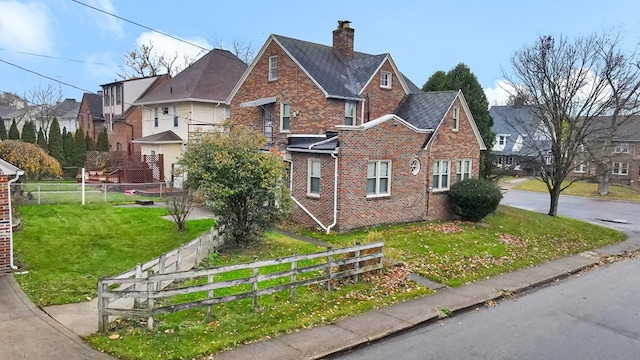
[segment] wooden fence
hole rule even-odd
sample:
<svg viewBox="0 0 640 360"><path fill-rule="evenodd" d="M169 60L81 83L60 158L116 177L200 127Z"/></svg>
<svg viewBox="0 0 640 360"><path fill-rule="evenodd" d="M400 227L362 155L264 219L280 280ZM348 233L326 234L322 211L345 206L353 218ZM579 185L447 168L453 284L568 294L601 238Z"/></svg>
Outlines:
<svg viewBox="0 0 640 360"><path fill-rule="evenodd" d="M349 277L358 280L360 274L382 270L383 244L380 242L308 254L291 256L275 259L197 270L158 274L149 271L146 277L121 277L99 280L98 291L99 330L104 332L110 316L123 316L147 318L147 328L153 329L155 316L200 307L207 307L207 315L211 317L213 305L251 298L254 307L259 296L289 290L289 295L293 296L297 287L320 283L325 283L328 290L331 290L331 280ZM155 306L156 299L174 298L178 296L193 293L202 293L201 300L178 303L174 301L169 305ZM251 276L237 277L232 280L215 281L213 276L243 271L250 272ZM133 308L123 308L115 304L131 298L140 306ZM197 280L195 285L165 288L174 281L180 284L188 280ZM215 291L224 289L227 293L215 295Z"/></svg>
<svg viewBox="0 0 640 360"><path fill-rule="evenodd" d="M144 280L152 274L161 274L174 273L191 269L197 266L201 261L224 243L219 227L212 227L209 231L190 242L143 264L139 264L133 269L109 279L103 278L98 281L98 296L99 328L102 332L109 320L108 316L103 316L103 308L110 306L123 310L136 308L140 306L140 298L127 299L123 297L119 300L113 297L101 297L102 282L107 281L112 285L117 284L117 289L109 290L116 293L130 291L133 286L133 291L147 291ZM158 289L168 286L171 282L163 282Z"/></svg>

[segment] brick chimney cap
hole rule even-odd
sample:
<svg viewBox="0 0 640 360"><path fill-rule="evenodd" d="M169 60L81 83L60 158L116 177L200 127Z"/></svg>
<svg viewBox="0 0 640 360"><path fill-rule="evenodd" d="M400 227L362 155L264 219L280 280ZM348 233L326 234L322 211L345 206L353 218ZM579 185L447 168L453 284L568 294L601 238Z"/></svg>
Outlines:
<svg viewBox="0 0 640 360"><path fill-rule="evenodd" d="M338 29L345 28L349 28L350 26L351 21L347 20L338 20Z"/></svg>

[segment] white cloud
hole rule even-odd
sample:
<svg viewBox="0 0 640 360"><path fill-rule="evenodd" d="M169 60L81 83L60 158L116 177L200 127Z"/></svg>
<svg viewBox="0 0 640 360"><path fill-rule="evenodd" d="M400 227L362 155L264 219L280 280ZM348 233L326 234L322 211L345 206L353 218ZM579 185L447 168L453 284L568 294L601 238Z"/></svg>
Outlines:
<svg viewBox="0 0 640 360"><path fill-rule="evenodd" d="M508 101L510 94L514 92L510 90L511 86L504 80L499 80L494 83L495 86L492 88L485 88L484 91L490 106L499 105L506 105Z"/></svg>
<svg viewBox="0 0 640 360"><path fill-rule="evenodd" d="M95 21L96 25L101 29L103 33L120 38L125 34L122 27L122 21L117 18L101 12L99 12L93 9L87 9L91 16ZM92 6L111 14L116 14L116 9L110 0L91 0L86 2Z"/></svg>
<svg viewBox="0 0 640 360"><path fill-rule="evenodd" d="M118 75L121 71L121 55L114 55L113 53L107 52L108 53L94 54L85 58L84 70L87 76L99 83L107 83L119 79ZM87 89L90 90L97 90L95 89Z"/></svg>
<svg viewBox="0 0 640 360"><path fill-rule="evenodd" d="M204 50L198 47L186 43L160 34L155 32L144 32L136 40L136 49L139 49L141 45L153 45L153 51L158 57L164 55L169 58L173 57L177 54L178 59L174 65L179 70L185 66L185 58L193 60L200 57L205 54ZM203 48L210 49L214 47L204 39L199 37L188 39L182 39L188 42L195 44Z"/></svg>
<svg viewBox="0 0 640 360"><path fill-rule="evenodd" d="M0 46L11 50L37 53L44 54L49 53L52 47L51 31L49 31L50 24L48 8L41 2L36 1L20 2L13 0L0 0Z"/></svg>

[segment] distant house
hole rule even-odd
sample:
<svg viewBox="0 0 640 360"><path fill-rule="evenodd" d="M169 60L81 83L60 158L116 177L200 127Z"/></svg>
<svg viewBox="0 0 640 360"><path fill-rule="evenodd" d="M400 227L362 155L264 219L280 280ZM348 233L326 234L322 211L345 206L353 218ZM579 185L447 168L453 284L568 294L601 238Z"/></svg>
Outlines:
<svg viewBox="0 0 640 360"><path fill-rule="evenodd" d="M102 97L101 93L97 94L89 93L84 93L80 105L77 121L79 127L95 141L102 128L105 127L105 121L103 113L102 101Z"/></svg>
<svg viewBox="0 0 640 360"><path fill-rule="evenodd" d="M514 105L498 106L492 106L489 111L494 123L493 130L496 135L495 141L491 151L495 158L495 165L502 170L530 176L539 170L539 162L550 149L550 143L545 131L540 126L540 122L530 106L520 102Z"/></svg>
<svg viewBox="0 0 640 360"><path fill-rule="evenodd" d="M633 116L621 119L612 137L611 143L608 147L604 145L604 138L606 135L606 130L611 124L611 117L607 116L595 117L593 121L601 126L588 138L592 141L588 146L591 148L593 153L598 157L606 156L610 162L609 167L609 184L627 185L636 188L640 188L640 116ZM583 178L587 178L595 180L598 174L596 162L578 158L575 162L575 167L569 177L573 179Z"/></svg>
<svg viewBox="0 0 640 360"><path fill-rule="evenodd" d="M165 179L170 180L172 167L182 154L184 148L191 138L202 132L218 130L225 120L229 118L229 95L247 67L245 63L230 52L222 49L214 49L162 85L157 87L135 101L136 105L143 106L141 134L135 138L134 143L141 147L142 153L148 155L163 154Z"/></svg>
<svg viewBox="0 0 640 360"><path fill-rule="evenodd" d="M290 166L290 180L292 196L295 204L292 215L294 221L312 227L320 227L326 231L351 229L382 224L450 218L452 214L447 199L447 192L455 182L478 175L480 150L486 149L461 91L449 91L424 93L400 72L390 54L372 55L354 51L354 30L348 21L341 21L333 33L333 47L277 35L270 35L253 62L244 74L231 95L231 113L234 123L245 124L261 131L268 138L269 146L279 149Z"/></svg>

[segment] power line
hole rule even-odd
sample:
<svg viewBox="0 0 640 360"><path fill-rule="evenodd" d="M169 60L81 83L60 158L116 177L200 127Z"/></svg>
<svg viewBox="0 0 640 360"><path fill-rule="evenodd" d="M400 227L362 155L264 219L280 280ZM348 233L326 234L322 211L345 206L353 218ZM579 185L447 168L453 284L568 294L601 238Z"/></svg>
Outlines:
<svg viewBox="0 0 640 360"><path fill-rule="evenodd" d="M89 64L93 65L112 66L109 64L102 63L96 62L91 62L82 60L63 58L46 55L26 52L12 50L1 48L0 47L0 51L10 51L21 54L39 57L51 59L60 60L79 63Z"/></svg>
<svg viewBox="0 0 640 360"><path fill-rule="evenodd" d="M42 77L60 84L80 90L84 92L86 92L93 93L93 92L85 89L66 82L62 81L32 70L23 67L13 63L0 59L0 62L13 66L22 70L36 75Z"/></svg>
<svg viewBox="0 0 640 360"><path fill-rule="evenodd" d="M77 0L71 0L74 2L105 14L135 25L168 37L190 45L201 49L207 52L211 50L196 44L188 41L166 33L152 28L136 22L106 11L90 5Z"/></svg>

